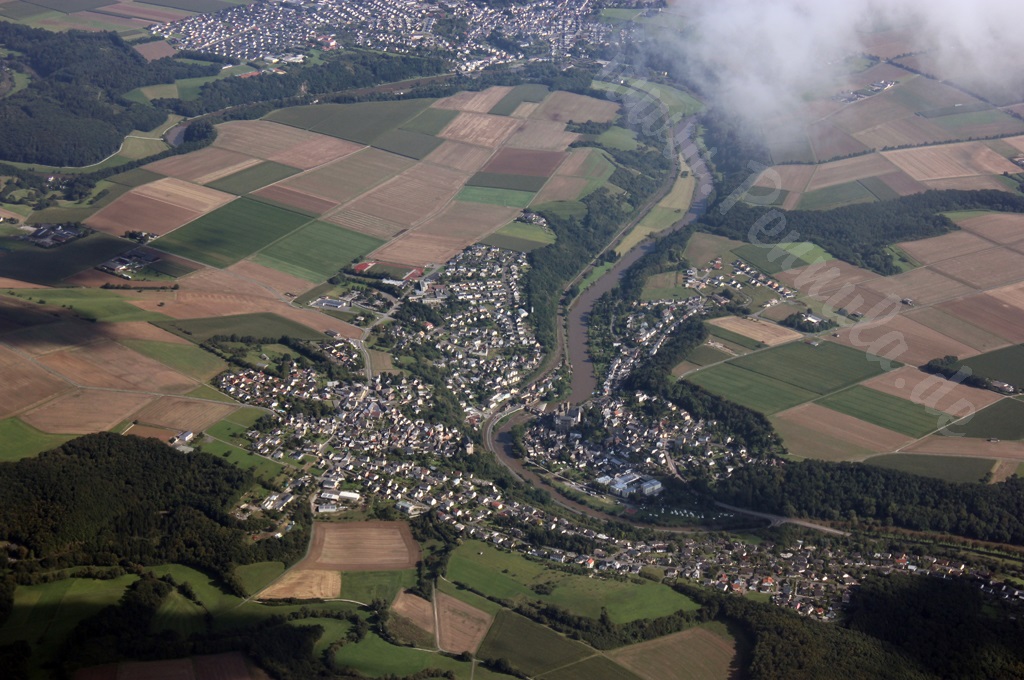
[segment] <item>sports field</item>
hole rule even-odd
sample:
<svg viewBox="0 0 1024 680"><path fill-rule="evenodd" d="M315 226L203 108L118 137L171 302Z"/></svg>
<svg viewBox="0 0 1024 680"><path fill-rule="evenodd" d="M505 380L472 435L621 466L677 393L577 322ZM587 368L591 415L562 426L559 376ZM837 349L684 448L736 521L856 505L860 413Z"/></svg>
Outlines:
<svg viewBox="0 0 1024 680"><path fill-rule="evenodd" d="M335 274L342 268L382 245L384 241L328 223L316 221L303 227L259 252L254 258L257 262L313 282L320 282Z"/></svg>
<svg viewBox="0 0 1024 680"><path fill-rule="evenodd" d="M772 414L811 400L816 397L815 393L741 368L730 362L722 364L688 375L686 380L736 403L766 414Z"/></svg>
<svg viewBox="0 0 1024 680"><path fill-rule="evenodd" d="M224 267L239 261L293 231L310 220L306 216L245 198L240 198L227 205L154 242L154 247L184 257L216 267Z"/></svg>
<svg viewBox="0 0 1024 680"><path fill-rule="evenodd" d="M877 391L867 387L857 385L851 388L826 396L817 403L834 410L882 427L902 433L918 439L939 428L943 423L938 416L927 413L924 406L892 395Z"/></svg>

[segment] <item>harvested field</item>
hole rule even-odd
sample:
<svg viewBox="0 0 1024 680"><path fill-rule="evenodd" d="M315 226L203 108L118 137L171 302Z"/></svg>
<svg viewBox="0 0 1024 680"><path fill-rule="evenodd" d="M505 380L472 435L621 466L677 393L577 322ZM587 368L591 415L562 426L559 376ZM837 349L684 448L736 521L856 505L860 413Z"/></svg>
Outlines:
<svg viewBox="0 0 1024 680"><path fill-rule="evenodd" d="M812 191L869 177L890 173L898 169L894 164L881 155L876 153L828 163L818 166L803 191Z"/></svg>
<svg viewBox="0 0 1024 680"><path fill-rule="evenodd" d="M869 351L889 358L894 361L920 366L937 357L948 355L954 355L962 358L975 355L979 352L972 348L904 316L899 315L884 323L860 323L836 331L838 336L837 341L855 349Z"/></svg>
<svg viewBox="0 0 1024 680"><path fill-rule="evenodd" d="M937 307L927 307L910 311L905 315L909 318L936 331L966 345L979 352L987 352L1007 345L1008 341L948 313Z"/></svg>
<svg viewBox="0 0 1024 680"><path fill-rule="evenodd" d="M1014 441L1010 440L990 441L984 438L976 438L960 436L950 436L936 434L925 438L906 447L903 451L917 453L936 455L974 457L1024 462L1024 441ZM954 432L962 432L963 427L954 424L948 428Z"/></svg>
<svg viewBox="0 0 1024 680"><path fill-rule="evenodd" d="M901 171L890 173L878 177L881 181L899 195L904 196L922 192L928 190L928 186L915 180L905 173Z"/></svg>
<svg viewBox="0 0 1024 680"><path fill-rule="evenodd" d="M440 236L462 240L468 245L511 222L519 213L519 209L492 205L452 202L439 214L420 225L415 232L416 234Z"/></svg>
<svg viewBox="0 0 1024 680"><path fill-rule="evenodd" d="M133 418L141 424L162 427L184 431L201 432L235 412L238 408L231 404L176 397L162 397L139 412Z"/></svg>
<svg viewBox="0 0 1024 680"><path fill-rule="evenodd" d="M493 149L447 140L423 160L426 162L445 167L461 172L472 173L477 171L486 164L493 153Z"/></svg>
<svg viewBox="0 0 1024 680"><path fill-rule="evenodd" d="M713 325L739 334L770 346L782 344L801 338L803 334L791 329L774 324L766 322L732 316L726 316L707 322Z"/></svg>
<svg viewBox="0 0 1024 680"><path fill-rule="evenodd" d="M169 43L164 40L151 42L134 45L133 48L148 61L153 61L161 58L173 56L177 51ZM107 16L106 20L111 20Z"/></svg>
<svg viewBox="0 0 1024 680"><path fill-rule="evenodd" d="M299 565L304 569L324 569L346 571L386 571L413 568L420 557L419 545L413 539L407 523L400 522L371 521L345 524L315 522L310 547L306 557Z"/></svg>
<svg viewBox="0 0 1024 680"><path fill-rule="evenodd" d="M870 388L908 400L934 410L961 416L966 414L965 405L970 404L976 412L1003 397L992 391L968 387L951 381L939 376L930 375L909 365L862 383L864 387Z"/></svg>
<svg viewBox="0 0 1024 680"><path fill-rule="evenodd" d="M433 603L416 595L404 591L399 593L391 606L391 611L407 619L419 628L433 636L435 632L435 619ZM441 596L437 592L434 597Z"/></svg>
<svg viewBox="0 0 1024 680"><path fill-rule="evenodd" d="M190 343L147 322L140 321L105 323L91 325L100 335L116 340L141 340L162 342L186 345Z"/></svg>
<svg viewBox="0 0 1024 680"><path fill-rule="evenodd" d="M188 154L173 156L159 160L144 166L144 169L167 176L202 184L211 182L260 163L260 159L224 149L210 146Z"/></svg>
<svg viewBox="0 0 1024 680"><path fill-rule="evenodd" d="M1019 307L986 293L982 293L941 304L939 308L966 323L980 328L1008 341L1015 343L1024 342L1024 318Z"/></svg>
<svg viewBox="0 0 1024 680"><path fill-rule="evenodd" d="M915 304L930 304L973 293L971 287L935 271L941 264L933 268L920 268L891 277L881 277L863 284L861 288L883 295L895 296L897 300L908 298L914 300Z"/></svg>
<svg viewBox="0 0 1024 680"><path fill-rule="evenodd" d="M722 680L733 678L736 654L736 641L725 636L717 634L702 626L641 643L620 648L607 654L609 658L646 680Z"/></svg>
<svg viewBox="0 0 1024 680"><path fill-rule="evenodd" d="M349 204L347 208L356 211L378 216L387 221L411 226L438 211L453 198L466 182L469 175L438 166L419 164L402 173L389 182L375 189Z"/></svg>
<svg viewBox="0 0 1024 680"><path fill-rule="evenodd" d="M942 273L953 279L959 280L975 288L984 290L1020 281L1024 276L1024 255L1006 248L996 247L990 249L945 260L934 265L930 268Z"/></svg>
<svg viewBox="0 0 1024 680"><path fill-rule="evenodd" d="M775 277L789 287L799 289L801 293L817 296L830 293L838 290L848 284L858 284L872 281L882 277L869 270L860 268L840 260L832 260L825 263L811 265L781 272Z"/></svg>
<svg viewBox="0 0 1024 680"><path fill-rule="evenodd" d="M863 457L864 450L879 453L893 451L913 440L910 437L866 422L814 403L807 403L773 416L772 421L790 452L797 456L827 460L854 460Z"/></svg>
<svg viewBox="0 0 1024 680"><path fill-rule="evenodd" d="M171 438L181 432L180 430L140 425L131 425L123 434L136 436L144 438L154 438L164 442L169 442Z"/></svg>
<svg viewBox="0 0 1024 680"><path fill-rule="evenodd" d="M341 592L341 573L335 570L324 570L302 569L297 568L289 571L258 594L257 599L262 600L284 599L288 598L301 599L326 599L339 597Z"/></svg>
<svg viewBox="0 0 1024 680"><path fill-rule="evenodd" d="M550 179L536 195L533 201L533 205L541 205L545 203L556 201L569 201L576 200L585 193L590 181L584 178L556 175Z"/></svg>
<svg viewBox="0 0 1024 680"><path fill-rule="evenodd" d="M84 221L87 225L99 231L115 236L121 236L128 230L142 230L162 235L166 234L199 217L202 213L197 210L177 206L142 195L138 194L133 191L122 196Z"/></svg>
<svg viewBox="0 0 1024 680"><path fill-rule="evenodd" d="M290 293L297 296L312 287L309 281L248 260L244 260L228 267L228 271L250 279L268 287L280 294Z"/></svg>
<svg viewBox="0 0 1024 680"><path fill-rule="evenodd" d="M432 235L416 230L398 238L372 253L370 257L398 264L421 267L445 262L464 248L466 244L464 240L442 236Z"/></svg>
<svg viewBox="0 0 1024 680"><path fill-rule="evenodd" d="M292 208L315 215L321 215L337 207L339 202L322 198L286 187L279 184L262 188L252 193L252 196L271 203Z"/></svg>
<svg viewBox="0 0 1024 680"><path fill-rule="evenodd" d="M503 148L496 153L487 164L482 167L483 172L546 177L554 173L569 155L564 152L536 151L527 149Z"/></svg>
<svg viewBox="0 0 1024 680"><path fill-rule="evenodd" d="M980 175L976 176L951 178L947 179L931 180L922 182L927 189L944 190L950 189L969 190L991 190L1010 191L1010 189L995 176L991 175Z"/></svg>
<svg viewBox="0 0 1024 680"><path fill-rule="evenodd" d="M430 106L436 108L481 113L487 113L514 89L508 86L495 86L482 91L474 92L463 91L435 102Z"/></svg>
<svg viewBox="0 0 1024 680"><path fill-rule="evenodd" d="M493 621L493 616L449 595L439 592L434 592L439 619L439 641L441 649L452 653L476 652L486 635Z"/></svg>
<svg viewBox="0 0 1024 680"><path fill-rule="evenodd" d="M562 123L542 120L530 119L521 122L520 126L507 142L507 146L536 150L563 151L572 143L578 140L580 136L575 133L566 132Z"/></svg>
<svg viewBox="0 0 1024 680"><path fill-rule="evenodd" d="M232 121L217 126L218 134L213 146L303 169L309 169L350 155L366 147L360 144L264 120Z"/></svg>
<svg viewBox="0 0 1024 680"><path fill-rule="evenodd" d="M415 165L415 161L385 151L369 148L350 156L302 174L284 180L275 186L289 188L302 193L310 194L332 201L336 204L347 202Z"/></svg>
<svg viewBox="0 0 1024 680"><path fill-rule="evenodd" d="M1019 171L1018 167L980 142L967 142L945 145L883 152L882 155L899 167L914 179L922 181L981 175L992 175L1007 172L1012 174Z"/></svg>
<svg viewBox="0 0 1024 680"><path fill-rule="evenodd" d="M580 123L590 121L602 123L612 121L617 117L619 109L619 103L570 93L562 91L556 91L549 95L532 114L532 118L566 123L572 121Z"/></svg>
<svg viewBox="0 0 1024 680"><path fill-rule="evenodd" d="M166 178L134 188L131 193L136 195L148 197L177 207L186 208L204 213L211 211L235 199L233 195L200 186L174 178Z"/></svg>
<svg viewBox="0 0 1024 680"><path fill-rule="evenodd" d="M112 341L105 340L80 348L60 351L38 358L39 363L81 386L163 393L183 393L195 388L196 382L154 360L144 356Z"/></svg>
<svg viewBox="0 0 1024 680"><path fill-rule="evenodd" d="M993 213L963 220L957 222L962 229L999 244L1011 244L1024 240L1024 215L1008 213Z"/></svg>
<svg viewBox="0 0 1024 680"><path fill-rule="evenodd" d="M21 420L45 433L82 434L109 430L121 422L129 419L131 415L154 400L155 396L133 392L99 391L86 389L75 391L58 397L22 415Z"/></svg>
<svg viewBox="0 0 1024 680"><path fill-rule="evenodd" d="M991 242L968 231L957 231L941 236L896 244L900 248L914 259L923 264L929 264L954 257L992 248Z"/></svg>
<svg viewBox="0 0 1024 680"><path fill-rule="evenodd" d="M377 216L345 208L323 216L323 220L357 232L383 240L390 240L407 229L407 225L389 221Z"/></svg>
<svg viewBox="0 0 1024 680"><path fill-rule="evenodd" d="M869 148L881 149L887 146L891 147L909 145L918 145L936 142L950 141L959 137L938 124L923 117L913 115L888 121L880 125L853 133L854 137Z"/></svg>
<svg viewBox="0 0 1024 680"><path fill-rule="evenodd" d="M784 165L770 167L761 173L753 186L784 190L791 192L803 192L806 188L808 183L817 170L822 169L827 166L803 165ZM777 178L779 185L775 185Z"/></svg>
<svg viewBox="0 0 1024 680"><path fill-rule="evenodd" d="M491 148L495 148L503 143L522 125L522 121L501 116L493 116L488 114L470 113L462 112L438 135L443 138Z"/></svg>
<svg viewBox="0 0 1024 680"><path fill-rule="evenodd" d="M4 346L0 346L0 373L3 377L2 389L0 387L0 419L10 416L70 389L71 385L56 377L33 362L26 361L24 357Z"/></svg>

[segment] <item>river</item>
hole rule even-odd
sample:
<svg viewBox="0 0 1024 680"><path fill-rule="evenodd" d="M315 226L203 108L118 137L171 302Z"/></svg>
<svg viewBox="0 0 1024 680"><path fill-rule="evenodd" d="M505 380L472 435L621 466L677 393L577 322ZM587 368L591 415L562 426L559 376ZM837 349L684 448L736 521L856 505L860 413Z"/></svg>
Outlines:
<svg viewBox="0 0 1024 680"><path fill-rule="evenodd" d="M617 286L624 272L634 263L657 246L659 240L646 240L624 256L604 275L575 299L567 318L567 339L568 357L572 370L571 391L569 401L575 405L582 404L593 396L598 385L588 347L588 324L591 311L596 301L605 293ZM691 145L692 152L686 155L687 162L697 179L695 199L686 215L668 230L662 231L662 235L681 228L691 222L704 213L707 207L707 200L700 190L711 185L710 174L703 160L697 155L695 146ZM684 128L692 123L682 124Z"/></svg>

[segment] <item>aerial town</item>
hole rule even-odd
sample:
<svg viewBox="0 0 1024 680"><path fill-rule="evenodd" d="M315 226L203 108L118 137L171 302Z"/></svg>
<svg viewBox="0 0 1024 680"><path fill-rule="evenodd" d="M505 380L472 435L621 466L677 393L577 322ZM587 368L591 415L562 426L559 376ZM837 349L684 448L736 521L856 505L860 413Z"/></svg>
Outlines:
<svg viewBox="0 0 1024 680"><path fill-rule="evenodd" d="M442 52L457 63L459 70L468 72L532 57L549 59L572 55L582 56L609 43L614 29L592 18L593 7L589 0L562 2L549 0L501 9L480 6L464 0L441 5L411 0L359 0L344 3L333 0L314 2L282 1L243 5L150 27L153 33L170 39L177 47L246 60L301 63L311 47L329 51L349 45L396 53Z"/></svg>

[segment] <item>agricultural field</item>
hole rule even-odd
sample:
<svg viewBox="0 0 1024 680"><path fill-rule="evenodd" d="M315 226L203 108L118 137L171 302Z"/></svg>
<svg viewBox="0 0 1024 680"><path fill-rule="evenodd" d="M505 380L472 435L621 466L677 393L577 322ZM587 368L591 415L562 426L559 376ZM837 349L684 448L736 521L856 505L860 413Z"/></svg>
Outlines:
<svg viewBox="0 0 1024 680"><path fill-rule="evenodd" d="M938 416L927 412L923 405L862 386L859 385L827 396L816 403L836 411L887 429L893 430L914 438L920 438L938 429L946 420L945 415Z"/></svg>
<svg viewBox="0 0 1024 680"><path fill-rule="evenodd" d="M363 149L363 145L325 135L318 134L265 120L227 122L217 126L218 136L214 143L215 147L305 170L337 160Z"/></svg>
<svg viewBox="0 0 1024 680"><path fill-rule="evenodd" d="M938 304L937 309L958 320L960 324L979 329L1003 340L1003 344L1010 342L1017 343L1024 342L1024 317L1021 316L1019 302L1016 295L1011 297L1004 295L997 296L992 293L981 293ZM1016 286L1009 292L1015 293L1020 290Z"/></svg>
<svg viewBox="0 0 1024 680"><path fill-rule="evenodd" d="M771 421L789 452L798 457L834 461L861 460L875 454L892 452L913 441L911 437L869 423L814 403L806 403L773 415Z"/></svg>
<svg viewBox="0 0 1024 680"><path fill-rule="evenodd" d="M460 112L445 129L438 134L442 138L488 148L495 149L505 143L513 133L520 129L523 123L516 119L500 116L467 112Z"/></svg>
<svg viewBox="0 0 1024 680"><path fill-rule="evenodd" d="M509 224L481 240L480 243L523 252L528 252L555 242L555 234L542 226L517 221Z"/></svg>
<svg viewBox="0 0 1024 680"><path fill-rule="evenodd" d="M45 433L68 434L85 434L94 432L111 430L126 420L134 413L154 401L155 396L136 392L119 392L84 389L75 389L22 414L20 419L31 427Z"/></svg>
<svg viewBox="0 0 1024 680"><path fill-rule="evenodd" d="M412 648L393 646L371 631L361 642L344 644L334 655L335 668L352 668L368 677L390 676L405 677L419 672L427 668L434 668L453 672L457 680L504 680L507 676L490 672L478 665L473 669L471 662L464 662L432 652Z"/></svg>
<svg viewBox="0 0 1024 680"><path fill-rule="evenodd" d="M209 187L229 194L242 195L249 193L287 178L299 172L296 168L278 163L266 161L261 161L256 164L207 183Z"/></svg>
<svg viewBox="0 0 1024 680"><path fill-rule="evenodd" d="M158 326L168 331L193 342L200 343L204 342L214 335L249 335L255 337L280 337L285 335L302 339L321 339L323 334L272 313L232 315L207 318L186 319L158 322Z"/></svg>
<svg viewBox="0 0 1024 680"><path fill-rule="evenodd" d="M267 205L245 198L240 198L223 207L218 209L158 240L153 244L159 249L215 267L224 267L236 262L290 233L309 221L307 217L293 212Z"/></svg>
<svg viewBox="0 0 1024 680"><path fill-rule="evenodd" d="M868 458L864 462L870 465L935 478L954 483L966 483L977 482L983 479L987 473L991 472L997 461L981 458L965 458L914 453L897 453L895 454L885 454Z"/></svg>
<svg viewBox="0 0 1024 680"><path fill-rule="evenodd" d="M883 323L861 323L835 331L836 341L857 350L873 348L882 355L904 363L920 366L935 358L947 355L955 355L963 358L974 356L978 352L971 347L918 322L907 316L899 315Z"/></svg>
<svg viewBox="0 0 1024 680"><path fill-rule="evenodd" d="M193 345L174 342L166 342L151 340L140 340L127 339L119 341L125 346L143 355L151 358L200 381L207 381L227 369L228 364L220 358Z"/></svg>
<svg viewBox="0 0 1024 680"><path fill-rule="evenodd" d="M544 674L545 680L640 680L640 676L634 674L612 661L607 656L595 655L578 662L567 665Z"/></svg>
<svg viewBox="0 0 1024 680"><path fill-rule="evenodd" d="M414 569L400 569L384 571L348 571L343 574L342 591L342 597L368 603L376 599L380 599L391 602L396 597L398 593L415 585L416 581L416 573Z"/></svg>
<svg viewBox="0 0 1024 680"><path fill-rule="evenodd" d="M1005 382L1017 386L1024 386L1024 345L1014 345L963 360L961 364L969 367L974 374L988 378Z"/></svg>
<svg viewBox="0 0 1024 680"><path fill-rule="evenodd" d="M803 334L788 328L767 322L732 316L727 316L712 320L707 323L734 332L770 347L786 343L801 338Z"/></svg>
<svg viewBox="0 0 1024 680"><path fill-rule="evenodd" d="M274 111L266 116L265 120L292 126L301 129L336 137L361 144L370 145L380 136L411 121L433 102L429 99L407 99L403 100L346 104L325 104L287 108Z"/></svg>
<svg viewBox="0 0 1024 680"><path fill-rule="evenodd" d="M468 541L454 551L449 564L448 577L450 581L470 585L476 590L496 598L516 600L541 600L566 609L577 615L599 618L603 606L613 621L621 623L643 618L653 618L670 614L680 610L695 610L699 605L661 584L624 582L577 576L554 570L519 555L504 552L478 541ZM536 593L532 587L543 583L550 584L554 590L548 595Z"/></svg>
<svg viewBox="0 0 1024 680"><path fill-rule="evenodd" d="M280 182L269 189L284 188L330 201L336 205L348 202L384 182L413 167L414 162L410 159L376 149L365 149L349 156ZM255 194L261 195L266 189Z"/></svg>
<svg viewBox="0 0 1024 680"><path fill-rule="evenodd" d="M816 345L801 342L785 345L739 358L732 362L734 366L819 394L826 394L851 385L884 372L883 368L870 355L826 341Z"/></svg>
<svg viewBox="0 0 1024 680"><path fill-rule="evenodd" d="M494 115L501 115L512 116L517 114L522 104L527 103L540 104L550 92L546 86L537 84L526 84L513 87L506 95L486 113Z"/></svg>
<svg viewBox="0 0 1024 680"><path fill-rule="evenodd" d="M1000 395L993 391L969 387L946 379L944 377L931 375L910 366L905 366L896 370L888 372L864 382L862 386L922 405L933 411L961 416L970 411L977 411L1001 399Z"/></svg>
<svg viewBox="0 0 1024 680"><path fill-rule="evenodd" d="M957 432L962 432L966 437L1005 440L1024 440L1024 402L1016 399L1004 399L985 408L963 423L956 424L953 429Z"/></svg>
<svg viewBox="0 0 1024 680"><path fill-rule="evenodd" d="M411 119L402 124L398 129L419 133L425 135L436 135L448 125L457 115L457 111L435 108L427 108Z"/></svg>
<svg viewBox="0 0 1024 680"><path fill-rule="evenodd" d="M295 599L303 600L336 598L341 595L342 579L340 572L331 570L303 569L291 569L260 592L258 596L260 600Z"/></svg>
<svg viewBox="0 0 1024 680"><path fill-rule="evenodd" d="M769 415L792 407L814 399L817 395L810 391L738 367L732 363L725 363L688 375L686 380L736 403Z"/></svg>
<svg viewBox="0 0 1024 680"><path fill-rule="evenodd" d="M592 655L594 651L581 643L572 641L561 635L524 617L507 610L502 610L497 615L478 652L480 658L507 658L514 667L532 676L539 675L559 667L567 665Z"/></svg>
<svg viewBox="0 0 1024 680"><path fill-rule="evenodd" d="M320 522L314 523L313 537L306 558L296 566L301 569L328 569L342 571L372 571L401 570L413 567L420 556L419 547L412 538L408 525L403 522L388 522L376 521L369 522L337 524Z"/></svg>
<svg viewBox="0 0 1024 680"><path fill-rule="evenodd" d="M237 152L211 146L187 154L168 157L148 164L141 169L198 184L207 184L261 163L260 159Z"/></svg>
<svg viewBox="0 0 1024 680"><path fill-rule="evenodd" d="M734 676L738 652L738 635L721 623L714 622L653 640L617 649L608 654L609 658L646 680L725 680Z"/></svg>
<svg viewBox="0 0 1024 680"><path fill-rule="evenodd" d="M440 648L451 653L476 652L481 644L493 622L493 616L445 593L435 592L435 606L437 611L439 626L438 636Z"/></svg>
<svg viewBox="0 0 1024 680"><path fill-rule="evenodd" d="M531 192L506 189L466 186L455 196L456 200L473 203L477 203L507 207L524 208L530 205L535 194Z"/></svg>
<svg viewBox="0 0 1024 680"><path fill-rule="evenodd" d="M383 244L381 240L328 223L316 221L303 227L259 252L253 259L257 262L313 282L321 282L338 272L342 268L357 260Z"/></svg>
<svg viewBox="0 0 1024 680"><path fill-rule="evenodd" d="M0 257L0 277L42 285L57 285L65 279L110 259L130 249L134 245L127 241L100 233L95 233L57 248L49 249L37 248L26 243L3 242L4 247L10 251L11 255Z"/></svg>

